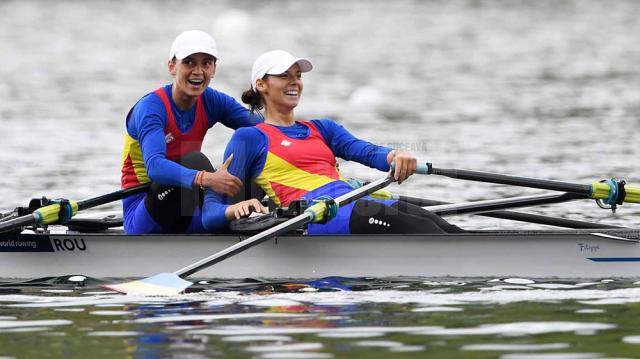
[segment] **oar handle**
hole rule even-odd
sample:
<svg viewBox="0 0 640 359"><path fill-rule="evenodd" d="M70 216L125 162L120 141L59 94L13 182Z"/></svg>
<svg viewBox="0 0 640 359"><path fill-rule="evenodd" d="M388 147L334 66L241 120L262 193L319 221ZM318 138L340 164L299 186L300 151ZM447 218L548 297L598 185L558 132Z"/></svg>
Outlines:
<svg viewBox="0 0 640 359"><path fill-rule="evenodd" d="M430 171L432 165L431 163L427 163L425 164L418 164L417 167L416 173L419 174L424 174L426 175L431 174Z"/></svg>

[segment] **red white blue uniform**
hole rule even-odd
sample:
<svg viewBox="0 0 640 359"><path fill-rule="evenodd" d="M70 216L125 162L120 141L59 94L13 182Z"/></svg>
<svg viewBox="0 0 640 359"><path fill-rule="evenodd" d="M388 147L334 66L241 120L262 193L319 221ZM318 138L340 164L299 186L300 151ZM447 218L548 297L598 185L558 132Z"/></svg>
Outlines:
<svg viewBox="0 0 640 359"><path fill-rule="evenodd" d="M312 122L299 122L309 128L309 137L302 139L289 137L276 127L263 123L256 126L268 139L267 157L260 173L255 177L255 181L275 203L278 207L288 207L290 202L302 198L313 190L340 179L340 176L336 167L337 163L335 157L320 133Z"/></svg>
<svg viewBox="0 0 640 359"><path fill-rule="evenodd" d="M262 120L259 115L250 115L249 111L230 96L210 88L206 89L190 109L184 110L177 107L172 98L172 83L142 97L128 113L126 123L126 130L122 160L122 187L127 188L150 181L165 186L192 188L197 170L189 169L174 161L187 152L200 151L206 131L219 122L232 129L255 125ZM123 208L125 233L163 233L163 223L155 223L144 206L145 193L123 199ZM186 232L203 232L199 210L194 215L193 226Z"/></svg>
<svg viewBox="0 0 640 359"><path fill-rule="evenodd" d="M323 119L306 122L297 122L291 127L281 127L263 123L251 128L243 128L235 132L225 151L225 158L233 153L234 157L228 171L239 178L250 178L262 188L277 205L286 207L291 201L303 198L311 200L323 195L328 195L334 198L352 190L351 186L340 179L340 175L336 167L336 156L349 160L353 160L383 171L388 171L387 155L392 149L373 144L356 138L340 125L328 119ZM205 200L203 224L208 231L217 231L228 224L224 214L228 198L208 190ZM353 204L339 209L337 217L324 224L311 224L308 231L312 234L328 234L349 233L349 219Z"/></svg>
<svg viewBox="0 0 640 359"><path fill-rule="evenodd" d="M167 117L166 124L164 128L164 138L166 145L166 151L165 155L166 159L175 162L184 154L194 151L200 151L204 137L209 127L207 116L204 109L202 95L197 99L195 107L195 120L191 127L188 131L183 132L179 129L174 115L169 97L163 87L153 92L161 100ZM129 188L151 181L148 176L144 161L142 152L139 141L135 139L127 132L125 134L122 164L122 174L121 181L122 188Z"/></svg>

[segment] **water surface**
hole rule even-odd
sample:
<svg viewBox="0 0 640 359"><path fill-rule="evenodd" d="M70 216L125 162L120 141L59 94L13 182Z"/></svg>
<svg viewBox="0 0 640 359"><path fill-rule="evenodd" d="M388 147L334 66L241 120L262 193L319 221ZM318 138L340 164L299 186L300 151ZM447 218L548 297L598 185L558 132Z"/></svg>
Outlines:
<svg viewBox="0 0 640 359"><path fill-rule="evenodd" d="M44 346L52 356L79 356L90 351L100 357L196 357L296 358L399 357L549 358L576 358L637 357L640 341L636 317L640 314L640 288L637 282L608 280L588 281L539 281L523 278L466 279L462 278L421 279L417 278L328 278L312 281L253 280L239 281L201 281L187 293L174 297L142 297L117 295L99 290L96 280L74 277L29 283L23 287L15 283L0 284L0 356L31 357L40 355Z"/></svg>
<svg viewBox="0 0 640 359"><path fill-rule="evenodd" d="M301 118L331 117L362 138L411 151L440 167L462 168L585 183L615 176L639 185L637 135L640 131L640 3L634 1L558 0L526 1L341 1L160 1L25 1L0 1L0 125L0 195L2 212L41 196L83 199L118 189L124 116L139 97L171 81L166 69L166 58L172 39L182 30L196 28L211 32L219 44L221 59L212 86L236 97L248 86L250 66L258 53L281 47L315 62L315 71L305 75L304 97L297 113ZM314 283L261 279L223 283L210 278L190 293L170 298L135 298L106 293L99 288L100 280L64 277L25 283L4 279L0 291L0 357L142 357L210 358L215 357L278 358L416 357L531 358L634 358L640 350L638 284L633 281L538 281L525 278L442 279L438 278L346 279ZM391 189L400 193L454 202L536 193L531 190L432 177L416 177ZM598 209L591 200L534 208L529 212L635 227L640 209L626 204L616 214ZM473 216L448 218L468 229L540 227ZM219 163L231 131L217 124L203 146L213 163ZM340 163L343 174L365 179L379 178L380 173L356 164Z"/></svg>

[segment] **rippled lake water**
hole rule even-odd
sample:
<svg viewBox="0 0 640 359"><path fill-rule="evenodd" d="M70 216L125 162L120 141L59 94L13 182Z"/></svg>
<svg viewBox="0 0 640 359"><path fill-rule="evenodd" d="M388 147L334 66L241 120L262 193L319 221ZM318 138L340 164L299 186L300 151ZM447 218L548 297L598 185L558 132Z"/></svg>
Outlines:
<svg viewBox="0 0 640 359"><path fill-rule="evenodd" d="M637 317L640 313L640 283L610 280L586 281L537 281L521 278L486 279L346 278L328 278L312 281L269 281L265 280L227 281L201 281L187 293L174 297L143 297L116 295L99 290L94 279L75 277L27 283L24 287L15 283L0 283L0 356L33 357L42 355L45 347L48 355L59 357L80 356L85 352L97 357L163 357L194 358L217 357L296 358L398 357L479 358L637 358L640 342Z"/></svg>
<svg viewBox="0 0 640 359"><path fill-rule="evenodd" d="M3 131L0 141L0 211L9 210L41 195L82 199L118 189L124 115L140 96L170 81L165 61L172 39L183 29L196 28L211 32L217 40L222 56L212 86L237 97L247 85L251 63L260 52L279 47L314 60L315 70L305 76L305 92L297 115L306 118L330 116L362 138L412 151L440 167L462 168L585 183L615 176L640 185L637 136L640 131L640 3L631 0L453 1L191 1L25 1L0 1L0 123ZM542 282L525 279L346 279L349 288L274 281L201 283L197 291L173 298L134 298L102 293L94 280L75 282L61 278L18 284L7 279L0 288L0 357L74 356L111 357L258 357L262 358L391 357L558 358L639 357L638 285L634 281ZM431 177L417 177L391 188L394 192L454 202L536 193L530 190ZM640 205L623 205L615 215L586 201L533 208L529 212L605 223L637 227ZM471 216L450 218L464 228L538 228L530 225ZM218 124L207 138L204 149L218 163L231 131ZM340 163L344 174L372 180L380 174L356 164Z"/></svg>

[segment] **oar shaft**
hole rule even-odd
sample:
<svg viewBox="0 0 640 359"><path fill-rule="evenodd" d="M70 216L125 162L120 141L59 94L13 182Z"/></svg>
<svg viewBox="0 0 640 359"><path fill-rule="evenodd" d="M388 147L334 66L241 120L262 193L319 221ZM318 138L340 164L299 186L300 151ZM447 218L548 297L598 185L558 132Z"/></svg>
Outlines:
<svg viewBox="0 0 640 359"><path fill-rule="evenodd" d="M244 240L201 260L174 272L179 277L184 278L242 252L254 246L307 224L314 220L314 214L310 211L307 211L294 218ZM370 183L334 199L337 206L340 207L363 197L377 190L386 186L395 180L391 177L386 177Z"/></svg>
<svg viewBox="0 0 640 359"><path fill-rule="evenodd" d="M340 207L357 200L387 186L394 181L393 177L387 177L369 183L361 187L343 195L338 197L334 200L339 207Z"/></svg>
<svg viewBox="0 0 640 359"><path fill-rule="evenodd" d="M185 278L195 273L235 255L263 242L307 224L313 220L313 214L306 212L288 221L283 223L251 237L241 241L214 254L190 265L173 272L180 277Z"/></svg>
<svg viewBox="0 0 640 359"><path fill-rule="evenodd" d="M510 208L515 208L542 205L565 202L567 201L588 198L584 195L569 193L547 193L547 194L488 200L440 205L429 207L428 210L441 216L467 214L473 214L505 209Z"/></svg>
<svg viewBox="0 0 640 359"><path fill-rule="evenodd" d="M29 214L27 215L0 222L0 233L12 231L14 228L19 228L31 225L36 223L37 217L33 214Z"/></svg>
<svg viewBox="0 0 640 359"><path fill-rule="evenodd" d="M552 217L540 215L510 211L494 211L492 212L482 213L478 215L493 218L511 220L544 225L576 229L625 229L629 227L626 227L609 225L561 218Z"/></svg>
<svg viewBox="0 0 640 359"><path fill-rule="evenodd" d="M419 173L439 175L457 179L468 180L491 183L520 186L565 192L576 193L591 196L592 192L592 186L549 180L538 179L499 174L475 171L456 169L446 169L433 167L429 164L425 167L420 165Z"/></svg>
<svg viewBox="0 0 640 359"><path fill-rule="evenodd" d="M8 221L9 220L14 218L18 216L18 212L17 210L13 210L13 211L5 213L0 214L0 222Z"/></svg>
<svg viewBox="0 0 640 359"><path fill-rule="evenodd" d="M78 210L81 210L91 208L118 200L137 194L147 192L150 186L150 183L146 183L131 188L123 189L99 196L79 201L78 204Z"/></svg>
<svg viewBox="0 0 640 359"><path fill-rule="evenodd" d="M575 220L552 217L541 215L502 210L498 210L489 212L473 213L476 215L493 218L517 221L538 224L575 229L601 229L605 228L618 229L626 227L608 225ZM401 201L413 204L417 206L425 207L429 210L428 206L445 205L452 203L448 202L402 195L397 197Z"/></svg>
<svg viewBox="0 0 640 359"><path fill-rule="evenodd" d="M418 165L416 173L423 174L441 175L451 178L517 186L558 191L588 195L592 199L599 199L610 205L626 203L640 203L640 188L627 185L623 181L611 180L596 182L586 185L557 181L514 176L483 172L455 169L445 169L433 167L431 163Z"/></svg>

